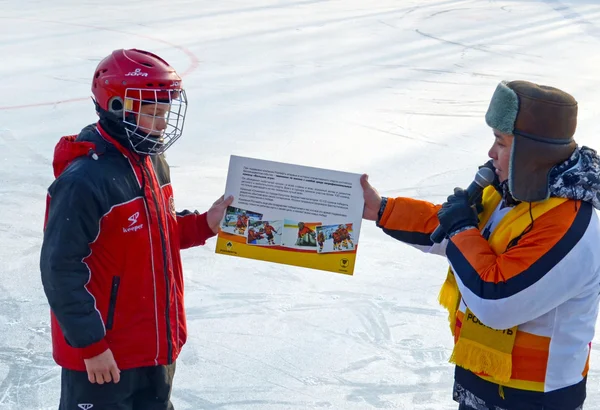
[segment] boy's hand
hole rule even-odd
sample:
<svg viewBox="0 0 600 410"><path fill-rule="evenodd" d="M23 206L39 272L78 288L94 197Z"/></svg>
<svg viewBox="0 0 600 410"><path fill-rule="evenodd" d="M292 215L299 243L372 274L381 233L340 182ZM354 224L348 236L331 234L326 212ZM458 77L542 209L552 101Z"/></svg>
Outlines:
<svg viewBox="0 0 600 410"><path fill-rule="evenodd" d="M110 349L107 349L106 351L90 359L84 359L89 381L92 383L102 384L111 382L118 383L120 380L120 373L113 355Z"/></svg>

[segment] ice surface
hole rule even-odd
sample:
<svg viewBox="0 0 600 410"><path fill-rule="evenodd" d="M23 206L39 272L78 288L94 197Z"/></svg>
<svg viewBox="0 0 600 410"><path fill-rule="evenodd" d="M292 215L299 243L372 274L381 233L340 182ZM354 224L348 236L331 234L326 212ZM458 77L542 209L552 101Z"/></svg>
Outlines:
<svg viewBox="0 0 600 410"><path fill-rule="evenodd" d="M594 0L445 1L423 0L231 0L227 1L5 0L0 3L0 159L0 409L57 409L60 372L51 358L48 309L41 286L38 267L46 189L52 180L51 157L58 137L76 132L95 119L89 86L96 63L113 49L135 47L157 52L182 73L190 102L184 136L168 153L178 208L207 209L224 190L229 154L233 154L369 174L371 182L386 196L406 195L441 202L456 185L467 185L486 156L493 137L483 118L498 80L524 79L561 87L575 95L581 105L577 141L598 148L599 123L600 5ZM179 360L173 398L177 409L363 409L449 410L457 407L451 400L453 366L447 363L452 344L444 311L436 304L436 295L445 276L446 260L413 250L384 235L371 223L363 224L354 277L214 254L214 240L204 247L183 251L190 338ZM600 409L600 358L592 353L586 410Z"/></svg>

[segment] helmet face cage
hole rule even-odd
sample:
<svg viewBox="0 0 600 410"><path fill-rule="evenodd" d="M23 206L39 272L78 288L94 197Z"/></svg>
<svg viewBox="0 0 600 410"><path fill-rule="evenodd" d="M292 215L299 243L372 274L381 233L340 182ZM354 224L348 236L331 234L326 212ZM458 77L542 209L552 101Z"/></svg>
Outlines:
<svg viewBox="0 0 600 410"><path fill-rule="evenodd" d="M144 155L158 155L164 153L182 134L187 108L187 97L184 89L173 90L138 88L126 88L125 93L122 121L125 125L125 129L132 148L136 153ZM147 105L153 105L153 110L142 109Z"/></svg>

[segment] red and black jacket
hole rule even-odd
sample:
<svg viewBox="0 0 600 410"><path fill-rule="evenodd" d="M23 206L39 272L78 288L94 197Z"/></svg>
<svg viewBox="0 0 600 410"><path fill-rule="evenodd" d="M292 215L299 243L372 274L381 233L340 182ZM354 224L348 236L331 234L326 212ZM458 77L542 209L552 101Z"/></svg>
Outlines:
<svg viewBox="0 0 600 410"><path fill-rule="evenodd" d="M49 188L40 263L42 282L50 306L54 360L62 367L74 370L86 370L83 359L93 357L110 348L120 369L169 364L176 359L187 337L183 298L184 291L180 250L204 244L214 234L207 224L206 215L187 211L176 214L168 166L163 156L140 157L125 148L101 129L99 123L85 127L78 136L63 137L56 146L53 166L56 179Z"/></svg>

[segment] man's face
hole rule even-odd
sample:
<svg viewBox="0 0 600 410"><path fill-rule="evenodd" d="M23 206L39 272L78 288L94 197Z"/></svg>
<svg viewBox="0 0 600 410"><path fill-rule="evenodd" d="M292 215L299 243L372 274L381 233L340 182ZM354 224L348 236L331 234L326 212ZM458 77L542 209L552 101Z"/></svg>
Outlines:
<svg viewBox="0 0 600 410"><path fill-rule="evenodd" d="M167 126L167 119L170 107L170 105L166 103L160 103L156 104L145 104L141 106L139 115L138 116L138 126L141 132L150 134L150 135L158 137L163 134Z"/></svg>
<svg viewBox="0 0 600 410"><path fill-rule="evenodd" d="M502 133L494 128L495 141L488 153L489 157L493 160L493 164L496 169L500 182L503 182L508 179L509 173L509 167L511 151L514 137L513 135Z"/></svg>

